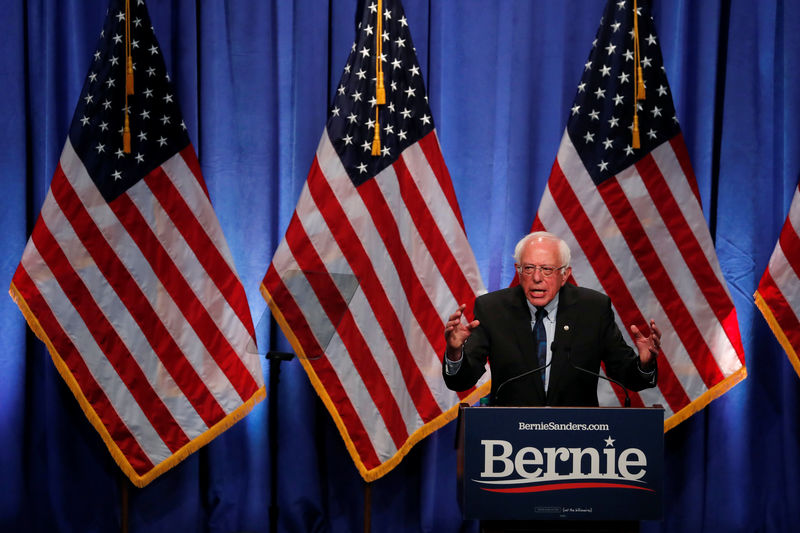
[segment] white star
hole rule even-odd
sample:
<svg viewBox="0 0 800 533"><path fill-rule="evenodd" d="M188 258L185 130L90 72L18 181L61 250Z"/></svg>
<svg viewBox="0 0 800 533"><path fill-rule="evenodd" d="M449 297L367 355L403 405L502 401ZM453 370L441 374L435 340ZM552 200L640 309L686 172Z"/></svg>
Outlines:
<svg viewBox="0 0 800 533"><path fill-rule="evenodd" d="M384 11L384 18L388 20L391 20L391 13L388 8Z"/></svg>
<svg viewBox="0 0 800 533"><path fill-rule="evenodd" d="M583 82L578 85L578 92L580 93L584 92L586 84L587 83Z"/></svg>
<svg viewBox="0 0 800 533"><path fill-rule="evenodd" d="M170 120L169 116L165 115L163 115L160 120L161 120L163 125L169 124Z"/></svg>
<svg viewBox="0 0 800 533"><path fill-rule="evenodd" d="M605 441L607 447L609 446L613 446L615 439L613 439L609 436Z"/></svg>
<svg viewBox="0 0 800 533"><path fill-rule="evenodd" d="M586 143L593 142L594 140L594 135L591 133L589 132L588 131L584 137Z"/></svg>
<svg viewBox="0 0 800 533"><path fill-rule="evenodd" d="M166 103L172 103L173 99L172 95L170 94L166 94L163 99Z"/></svg>
<svg viewBox="0 0 800 533"><path fill-rule="evenodd" d="M408 26L407 21L408 20L404 17L406 16L402 16L400 20L399 18L399 22L400 22L402 26L406 27Z"/></svg>
<svg viewBox="0 0 800 533"><path fill-rule="evenodd" d="M141 131L138 135L137 137L138 137L140 141L143 141L147 139L147 135L146 135L145 131Z"/></svg>
<svg viewBox="0 0 800 533"><path fill-rule="evenodd" d="M141 163L144 161L144 157L142 154L138 153L137 153L135 157L137 163Z"/></svg>
<svg viewBox="0 0 800 533"><path fill-rule="evenodd" d="M419 75L419 68L417 65L413 65L408 71L411 73L412 77L415 76Z"/></svg>
<svg viewBox="0 0 800 533"><path fill-rule="evenodd" d="M351 66L349 63L345 65L344 70L346 73L350 73L351 67Z"/></svg>
<svg viewBox="0 0 800 533"><path fill-rule="evenodd" d="M98 154L105 151L105 147L104 144L97 143L99 144L94 148L97 150Z"/></svg>
<svg viewBox="0 0 800 533"><path fill-rule="evenodd" d="M365 163L362 162L361 164L357 166L359 173L365 173L367 172L367 168Z"/></svg>
<svg viewBox="0 0 800 533"><path fill-rule="evenodd" d="M585 71L590 69L592 64L592 62L591 61L587 61L585 64Z"/></svg>
<svg viewBox="0 0 800 533"><path fill-rule="evenodd" d="M626 61L632 61L634 58L633 52L630 50L626 50L626 51L624 54Z"/></svg>
<svg viewBox="0 0 800 533"><path fill-rule="evenodd" d="M650 129L647 133L648 137L652 138L650 139L655 139L657 136L657 132L652 129Z"/></svg>
<svg viewBox="0 0 800 533"><path fill-rule="evenodd" d="M372 35L373 33L373 29L371 25L367 25L364 29L365 33L368 35Z"/></svg>
<svg viewBox="0 0 800 533"><path fill-rule="evenodd" d="M393 113L395 111L394 104L393 102L389 102L387 105L387 109L391 112Z"/></svg>
<svg viewBox="0 0 800 533"><path fill-rule="evenodd" d="M352 111L350 115L348 115L347 119L351 124L356 122L357 121L357 117Z"/></svg>
<svg viewBox="0 0 800 533"><path fill-rule="evenodd" d="M419 119L421 120L423 124L427 125L430 124L430 117L426 114L425 114Z"/></svg>
<svg viewBox="0 0 800 533"><path fill-rule="evenodd" d="M617 32L621 24L622 23L616 22L612 24L611 25L614 33L616 33Z"/></svg>
<svg viewBox="0 0 800 533"><path fill-rule="evenodd" d="M657 90L657 92L659 96L663 96L667 94L667 88L662 85L660 85Z"/></svg>
<svg viewBox="0 0 800 533"><path fill-rule="evenodd" d="M338 94L340 95L344 95L346 90L345 86L344 85L340 85L337 90Z"/></svg>
<svg viewBox="0 0 800 533"><path fill-rule="evenodd" d="M605 98L605 90L598 87L594 94L598 99L603 98Z"/></svg>
<svg viewBox="0 0 800 533"><path fill-rule="evenodd" d="M154 45L153 45L147 50L152 54L150 55L154 55L158 52L158 48Z"/></svg>
<svg viewBox="0 0 800 533"><path fill-rule="evenodd" d="M385 52L380 54L380 59L382 63L385 63L387 60Z"/></svg>
<svg viewBox="0 0 800 533"><path fill-rule="evenodd" d="M388 146L384 145L381 150L382 154L381 155L385 157L390 155L390 149Z"/></svg>
<svg viewBox="0 0 800 533"><path fill-rule="evenodd" d="M140 27L141 23L141 19L137 17L133 22L134 22L135 27Z"/></svg>
<svg viewBox="0 0 800 533"><path fill-rule="evenodd" d="M601 172L606 171L608 167L608 163L604 161L602 161L597 165L599 168L599 169Z"/></svg>
<svg viewBox="0 0 800 533"><path fill-rule="evenodd" d="M89 74L89 78L91 82L97 81L96 80L97 74L93 72Z"/></svg>
<svg viewBox="0 0 800 533"><path fill-rule="evenodd" d="M576 104L571 109L572 114L573 116L577 114L579 112L580 106Z"/></svg>
<svg viewBox="0 0 800 533"><path fill-rule="evenodd" d="M401 113L404 119L408 119L412 114L412 112L406 108L405 107Z"/></svg>
<svg viewBox="0 0 800 533"><path fill-rule="evenodd" d="M117 181L121 179L122 177L121 172L117 170L111 174L113 176L115 181Z"/></svg>
<svg viewBox="0 0 800 533"><path fill-rule="evenodd" d="M611 75L610 74L611 68L606 65L604 65L601 69L601 73L603 77Z"/></svg>
<svg viewBox="0 0 800 533"><path fill-rule="evenodd" d="M619 81L620 79L620 84L623 84L628 82L629 80L629 74L622 72L618 77Z"/></svg>
<svg viewBox="0 0 800 533"><path fill-rule="evenodd" d="M125 154L122 148L118 148L118 149L115 153L115 155L119 158L124 157Z"/></svg>
<svg viewBox="0 0 800 533"><path fill-rule="evenodd" d="M399 59L395 58L392 62L393 69L400 68L401 68L401 62Z"/></svg>
<svg viewBox="0 0 800 533"><path fill-rule="evenodd" d="M661 116L661 109L656 106L653 106L655 107L651 110L651 114L652 113L654 118L660 116Z"/></svg>
<svg viewBox="0 0 800 533"><path fill-rule="evenodd" d="M353 97L354 101L361 101L361 93L357 91L356 92L352 94L352 99Z"/></svg>
<svg viewBox="0 0 800 533"><path fill-rule="evenodd" d="M627 145L625 149L626 156L627 155L632 155L634 152L633 147L632 149L631 145Z"/></svg>
<svg viewBox="0 0 800 533"><path fill-rule="evenodd" d="M609 123L609 127L612 128L618 126L619 119L615 117L611 116L613 117L608 121Z"/></svg>
<svg viewBox="0 0 800 533"><path fill-rule="evenodd" d="M374 3L373 3L369 5L370 12L372 13L376 13L377 11L377 5Z"/></svg>
<svg viewBox="0 0 800 533"><path fill-rule="evenodd" d="M110 61L112 65L117 65L119 60L118 59L116 56L112 56L109 60Z"/></svg>
<svg viewBox="0 0 800 533"><path fill-rule="evenodd" d="M624 98L622 95L618 94L614 97L613 101L614 99L615 106L623 103Z"/></svg>
<svg viewBox="0 0 800 533"><path fill-rule="evenodd" d="M620 0L622 1L617 2L618 9L623 9L625 5L626 1L624 0Z"/></svg>
<svg viewBox="0 0 800 533"><path fill-rule="evenodd" d="M105 110L108 110L111 106L111 101L107 99L102 103L102 105Z"/></svg>
<svg viewBox="0 0 800 533"><path fill-rule="evenodd" d="M386 126L385 124L384 130L386 134L393 134L393 125L391 124L387 124Z"/></svg>
<svg viewBox="0 0 800 533"><path fill-rule="evenodd" d="M123 11L119 11L117 15L116 15L118 22L125 20L125 14Z"/></svg>
<svg viewBox="0 0 800 533"><path fill-rule="evenodd" d="M118 34L115 34L112 38L115 44L120 44L122 40L122 36Z"/></svg>
<svg viewBox="0 0 800 533"><path fill-rule="evenodd" d="M365 124L366 125L368 129L374 128L374 125L375 123L370 117Z"/></svg>
<svg viewBox="0 0 800 533"><path fill-rule="evenodd" d="M100 127L101 131L105 131L107 130L109 125L104 121L99 124L99 129Z"/></svg>
<svg viewBox="0 0 800 533"><path fill-rule="evenodd" d="M107 87L110 88L114 86L115 85L115 81L114 78L109 78L106 82Z"/></svg>
<svg viewBox="0 0 800 533"><path fill-rule="evenodd" d="M363 141L365 142L361 145L364 151L370 151L371 149L371 143L368 141Z"/></svg>
<svg viewBox="0 0 800 533"><path fill-rule="evenodd" d="M90 121L89 117L83 116L82 117L80 120L83 126L87 125Z"/></svg>
<svg viewBox="0 0 800 533"><path fill-rule="evenodd" d="M363 58L364 57L369 57L370 53L369 50L370 49L365 46L363 46L360 52Z"/></svg>
<svg viewBox="0 0 800 533"><path fill-rule="evenodd" d="M398 37L398 38L395 42L396 45L400 48L406 47L405 46L405 39Z"/></svg>
<svg viewBox="0 0 800 533"><path fill-rule="evenodd" d="M606 138L603 142L604 148L607 150L613 146L613 140Z"/></svg>
<svg viewBox="0 0 800 533"><path fill-rule="evenodd" d="M149 110L143 110L140 114L140 116L144 119L148 119L150 118L150 114Z"/></svg>
<svg viewBox="0 0 800 533"><path fill-rule="evenodd" d="M596 110L592 110L589 114L590 118L593 120L599 120L599 112Z"/></svg>
<svg viewBox="0 0 800 533"><path fill-rule="evenodd" d="M149 77L153 76L155 73L155 68L153 67L151 67L146 70L146 71Z"/></svg>
<svg viewBox="0 0 800 533"><path fill-rule="evenodd" d="M159 144L159 146L164 146L166 143L167 145L167 139L162 136L157 141Z"/></svg>
<svg viewBox="0 0 800 533"><path fill-rule="evenodd" d="M656 38L654 35L650 34L646 39L649 45L652 45L656 44Z"/></svg>
<svg viewBox="0 0 800 533"><path fill-rule="evenodd" d="M350 135L346 135L341 139L344 141L345 145L349 145L352 144L353 137L349 136Z"/></svg>
<svg viewBox="0 0 800 533"><path fill-rule="evenodd" d="M643 57L645 58L642 58L641 63L643 68L651 66L651 59L647 57Z"/></svg>
<svg viewBox="0 0 800 533"><path fill-rule="evenodd" d="M148 88L143 91L143 95L144 94L146 98L151 98L153 95L153 90Z"/></svg>
<svg viewBox="0 0 800 533"><path fill-rule="evenodd" d="M331 111L332 116L338 117L339 115L340 110L338 107L334 107Z"/></svg>
<svg viewBox="0 0 800 533"><path fill-rule="evenodd" d="M406 91L404 91L409 99L415 96L415 89L411 87L408 87Z"/></svg>
<svg viewBox="0 0 800 533"><path fill-rule="evenodd" d="M608 55L612 55L614 53L616 46L617 45L610 44L605 48L606 50Z"/></svg>
<svg viewBox="0 0 800 533"><path fill-rule="evenodd" d="M356 76L360 79L365 79L366 77L366 73L363 69L359 69L356 73Z"/></svg>

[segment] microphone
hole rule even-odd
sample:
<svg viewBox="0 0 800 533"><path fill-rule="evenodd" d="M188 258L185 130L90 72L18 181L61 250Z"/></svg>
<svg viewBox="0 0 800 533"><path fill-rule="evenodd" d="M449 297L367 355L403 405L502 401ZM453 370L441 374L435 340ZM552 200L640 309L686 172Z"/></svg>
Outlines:
<svg viewBox="0 0 800 533"><path fill-rule="evenodd" d="M552 358L551 361L546 364L519 374L508 379L501 383L497 388L494 394L493 401L496 404L498 398L501 390L506 384L513 382L535 373L543 371L552 363Z"/></svg>
<svg viewBox="0 0 800 533"><path fill-rule="evenodd" d="M628 389L619 381L609 377L575 365L571 360L571 347L568 345L565 350L567 356L567 360L570 366L576 369L589 374L595 377L604 379L619 386L623 391L625 395L624 407L630 407L631 403ZM552 353L555 353L556 349L555 341L551 346Z"/></svg>

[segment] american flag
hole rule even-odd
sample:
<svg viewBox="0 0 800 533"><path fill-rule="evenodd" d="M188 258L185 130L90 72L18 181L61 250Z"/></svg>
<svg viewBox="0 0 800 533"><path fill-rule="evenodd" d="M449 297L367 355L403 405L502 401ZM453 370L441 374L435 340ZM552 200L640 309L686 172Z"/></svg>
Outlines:
<svg viewBox="0 0 800 533"><path fill-rule="evenodd" d="M745 377L744 356L735 309L719 266L710 234L702 212L698 188L675 112L648 1L608 1L585 67L563 137L532 229L546 229L566 239L573 253L573 276L577 284L603 291L611 298L622 332L634 323L648 334L647 324L652 317L662 331L663 357L659 357L659 386L632 396L633 405L663 404L666 411L666 430L688 417ZM621 391L613 391L603 380L599 392L601 405L619 404ZM646 98L634 101L636 65L640 66ZM640 134L640 148L633 144L634 105Z"/></svg>
<svg viewBox="0 0 800 533"><path fill-rule="evenodd" d="M110 6L51 186L9 289L32 329L46 345L57 368L116 461L135 486L144 486L243 417L265 394L261 365L254 346L254 330L245 294L208 195L195 152L189 140L145 6L141 0L126 13L125 0L113 0ZM126 95L126 46L132 53L134 93ZM123 141L126 111L131 134L129 154L125 151Z"/></svg>
<svg viewBox="0 0 800 533"><path fill-rule="evenodd" d="M368 481L380 477L396 465L414 444L455 417L459 399L474 400L486 391L474 389L460 395L446 389L440 375L444 350L444 320L463 302L470 308L477 294L485 291L467 238L452 185L441 151L405 15L399 1L374 1L360 6L356 37L329 112L329 117L292 219L263 280L262 292L279 324L294 347L312 383L331 414L361 475ZM376 56L382 63L386 98L385 105L376 104ZM381 136L372 156L376 128ZM379 37L382 52L376 52Z"/></svg>
<svg viewBox="0 0 800 533"><path fill-rule="evenodd" d="M797 354L800 350L800 238L797 233L800 226L800 183L795 191L791 206L778 241L754 296L756 304L787 354L796 371L800 376L800 359Z"/></svg>

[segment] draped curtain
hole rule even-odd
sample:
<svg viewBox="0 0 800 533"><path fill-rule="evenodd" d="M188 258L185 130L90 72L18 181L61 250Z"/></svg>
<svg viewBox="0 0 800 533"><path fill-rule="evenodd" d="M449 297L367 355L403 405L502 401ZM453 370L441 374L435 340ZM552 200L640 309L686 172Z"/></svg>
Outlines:
<svg viewBox="0 0 800 533"><path fill-rule="evenodd" d="M643 531L788 531L800 520L800 380L751 299L777 239L800 174L800 74L800 2L743 0L655 1L653 12L675 105L697 177L704 210L738 314L749 378L666 435L665 520L643 524ZM282 364L279 384L248 417L143 489L126 488L118 469L14 303L9 297L0 299L0 531L115 531L121 528L123 495L127 495L127 524L131 532L269 531L272 472L276 472L280 531L363 531L365 488L333 424L296 360ZM149 0L148 6L207 185L247 293L261 351L290 349L259 292L259 283L287 226L309 168L354 35L356 0L231 1ZM551 168L575 91L606 1L602 0L403 0L427 88L433 116L484 282L491 291L508 285L513 275L512 246L530 227ZM0 54L0 168L3 190L0 280L8 286L48 189L99 34L106 7L104 0L11 0L0 19L4 53ZM455 492L454 424L450 424L418 444L394 471L369 486L373 531L476 532L477 523L460 521ZM279 396L277 435L268 431L268 406ZM269 460L269 438L278 437L278 462Z"/></svg>

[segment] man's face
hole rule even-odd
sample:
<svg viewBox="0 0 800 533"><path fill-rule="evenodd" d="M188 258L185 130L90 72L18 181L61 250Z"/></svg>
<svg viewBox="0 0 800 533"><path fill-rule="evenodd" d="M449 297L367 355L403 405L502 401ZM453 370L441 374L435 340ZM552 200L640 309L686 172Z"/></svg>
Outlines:
<svg viewBox="0 0 800 533"><path fill-rule="evenodd" d="M557 242L544 239L540 240L535 239L528 242L521 254L520 263L516 265L519 276L519 281L528 300L535 306L544 306L552 300L567 280L571 272L570 267L553 271L550 276L545 276L540 269L534 269L530 276L525 274L523 269L527 266L550 267L561 267Z"/></svg>

